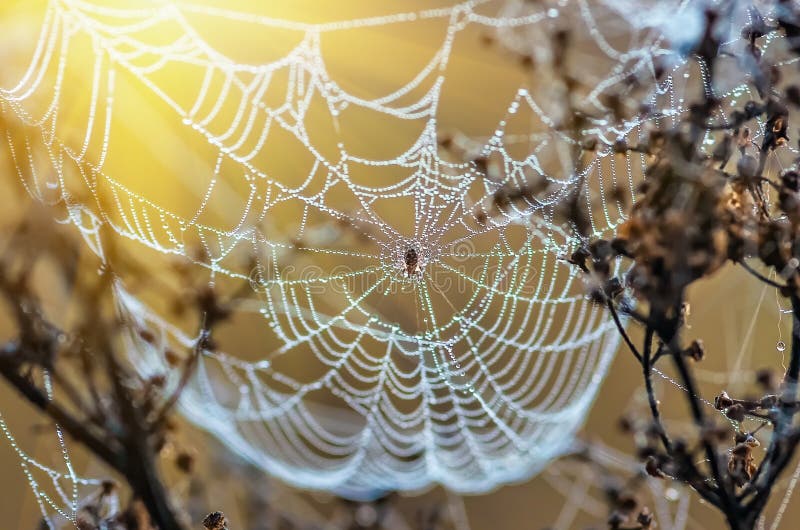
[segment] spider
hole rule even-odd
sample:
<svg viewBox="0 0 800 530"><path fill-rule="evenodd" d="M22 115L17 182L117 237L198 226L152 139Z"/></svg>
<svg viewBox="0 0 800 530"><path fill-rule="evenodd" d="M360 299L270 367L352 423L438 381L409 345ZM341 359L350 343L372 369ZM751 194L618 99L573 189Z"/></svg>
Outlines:
<svg viewBox="0 0 800 530"><path fill-rule="evenodd" d="M419 276L421 270L419 262L419 256L417 252L414 248L408 248L404 256L405 271L409 279L412 276Z"/></svg>

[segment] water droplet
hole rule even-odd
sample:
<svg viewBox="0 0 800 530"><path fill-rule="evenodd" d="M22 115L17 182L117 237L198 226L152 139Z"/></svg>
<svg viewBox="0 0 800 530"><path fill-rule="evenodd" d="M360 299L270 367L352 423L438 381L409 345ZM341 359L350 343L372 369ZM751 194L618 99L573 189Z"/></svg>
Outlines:
<svg viewBox="0 0 800 530"><path fill-rule="evenodd" d="M677 501L680 496L679 491L674 488L667 488L664 493L667 500L672 501Z"/></svg>
<svg viewBox="0 0 800 530"><path fill-rule="evenodd" d="M786 344L782 341L778 341L776 345L776 347L777 351L781 352L785 351L786 347Z"/></svg>

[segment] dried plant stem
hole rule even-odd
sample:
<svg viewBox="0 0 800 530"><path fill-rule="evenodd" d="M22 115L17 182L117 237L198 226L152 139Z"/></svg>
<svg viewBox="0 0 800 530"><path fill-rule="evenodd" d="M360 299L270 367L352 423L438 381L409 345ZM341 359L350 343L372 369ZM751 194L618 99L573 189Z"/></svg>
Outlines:
<svg viewBox="0 0 800 530"><path fill-rule="evenodd" d="M641 360L643 374L649 407L656 429L664 447L667 452L672 452L672 443L663 425L653 385L652 372L652 346L654 331L649 325L646 329L645 334L643 353Z"/></svg>
<svg viewBox="0 0 800 530"><path fill-rule="evenodd" d="M131 487L135 496L142 501L159 530L185 530L178 520L169 504L169 496L159 476L153 456L154 452L148 443L149 435L141 429L143 421L114 369L108 371L113 374L118 399L117 403L125 408L121 416L130 420L120 427L121 432L117 439L95 433L91 422L80 420L57 403L48 399L47 394L19 371L18 355L24 356L26 352L14 352L0 356L0 375L28 401L50 417L69 435L84 446L107 465L124 477ZM113 355L107 355L106 360L110 359Z"/></svg>

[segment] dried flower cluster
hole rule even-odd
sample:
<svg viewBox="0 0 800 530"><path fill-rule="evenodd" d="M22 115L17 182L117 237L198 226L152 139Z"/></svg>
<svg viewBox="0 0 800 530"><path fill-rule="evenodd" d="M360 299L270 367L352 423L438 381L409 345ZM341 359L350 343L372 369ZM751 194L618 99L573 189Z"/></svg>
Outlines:
<svg viewBox="0 0 800 530"><path fill-rule="evenodd" d="M591 299L609 310L625 342L642 369L650 412L649 421L624 420L623 428L635 435L645 470L652 477L689 484L706 501L719 509L732 529L755 528L773 489L800 442L800 426L795 422L800 355L800 160L775 176L765 173L768 157L789 144L790 115L800 107L800 88L783 79L781 70L764 59L762 43L769 36L784 38L789 55L800 55L800 10L791 2L777 2L769 24L756 8L749 8L749 23L740 29L746 45L738 53L719 41L732 4L723 2L705 12L705 29L694 47L684 52L704 73L702 92L677 126L653 127L646 139L633 146L622 137L613 146L613 153L642 152L648 159L647 171L635 202L613 240L590 238L589 214L581 197L583 181L562 205L560 213L582 243L565 259L585 273ZM717 422L701 402L692 367L708 355L701 339L684 344L681 338L687 310L687 290L693 283L712 275L727 263L739 264L757 280L771 286L791 302L794 320L790 361L781 379L768 369L760 371L756 383L764 393L759 399L734 399L722 391L714 404L737 428L732 432L727 422ZM671 434L664 425L652 378L655 364L669 358L683 387L696 431L694 437ZM715 80L722 57L734 59L742 81L753 86L761 99L733 108L715 94ZM649 528L653 523L649 515L611 496L609 528ZM514 203L533 203L546 186L534 181L521 189L499 189L490 213L501 213ZM568 95L564 103L573 118L565 126L581 151L597 150L597 139L580 137L581 116ZM760 444L754 434L765 427L772 430L764 456L758 462L752 450ZM644 343L637 347L624 326L624 318L644 326ZM606 102L616 114L622 114L627 96L622 93ZM481 160L478 169L494 181L491 161ZM572 78L563 68L558 72L568 90ZM581 174L580 152L574 155L575 174ZM475 217L484 224L488 215L480 209ZM761 133L760 145L754 141L753 129ZM758 426L748 432L744 425L752 421ZM618 202L623 202L620 190L612 190ZM569 41L561 32L556 42ZM639 112L648 113L654 110L640 106ZM657 78L665 74L658 66ZM636 86L633 78L626 89Z"/></svg>
<svg viewBox="0 0 800 530"><path fill-rule="evenodd" d="M699 101L690 106L687 117L676 127L652 129L646 142L635 148L647 154L649 162L645 180L639 188L636 202L614 240L589 240L584 229L586 213L564 212L585 242L566 259L586 273L592 299L608 308L634 357L641 364L651 415L647 422L626 421L626 428L635 433L647 473L654 477L686 483L723 514L732 529L755 528L776 482L795 452L800 438L800 426L795 422L800 353L800 176L794 166L771 178L764 172L768 156L788 144L789 117L800 103L800 90L792 84L781 88L781 72L763 62L759 39L778 31L790 39L800 26L800 13L788 2L782 3L774 24L769 26L759 12L751 8L749 25L741 30L749 45L738 59L743 77L755 86L763 101L748 101L722 124L715 121L723 102L714 95L714 80L722 47L717 37L725 6L707 12L705 34L689 54L709 76ZM756 400L737 400L721 391L714 405L737 426L734 432L723 422L714 421L699 398L692 365L708 355L700 340L685 345L680 338L685 322L687 288L731 262L740 265L759 281L775 287L792 302L794 321L790 362L780 382L763 371L758 379L765 394ZM696 432L694 438L670 434L662 419L652 380L654 366L663 359L670 359L686 394ZM636 346L623 325L623 316L644 326L644 345ZM772 431L764 456L758 462L752 449L760 444L753 434L766 426ZM765 119L760 146L753 141L752 131L758 117ZM610 528L621 528L618 510L608 519ZM623 276L614 275L619 261L631 263ZM710 149L700 144L711 134L716 144ZM760 423L751 432L745 428L746 419ZM630 522L633 516L625 514L624 522Z"/></svg>

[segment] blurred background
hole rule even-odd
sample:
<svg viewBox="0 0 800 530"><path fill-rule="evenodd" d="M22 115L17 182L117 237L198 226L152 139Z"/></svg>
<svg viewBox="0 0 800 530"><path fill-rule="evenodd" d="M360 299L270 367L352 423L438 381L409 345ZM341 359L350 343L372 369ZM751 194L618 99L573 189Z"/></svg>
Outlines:
<svg viewBox="0 0 800 530"><path fill-rule="evenodd" d="M293 53L320 53L327 74L342 91L369 102L404 89L395 101L434 108L435 137L449 149L442 156L456 174L492 139L503 142L504 153L517 159L538 152L543 173L559 174L568 152L546 118L558 119L561 96L555 88L557 71L543 67L558 49L547 36L567 27L575 37L569 67L581 78L583 95L610 79L609 86L622 81L615 65L638 58L626 52L648 48L664 25L650 24L637 3L569 2L491 2L470 4L472 19L452 9L452 2L409 1L402 4L369 1L257 3L244 1L180 3L198 36L221 54L240 65L270 63ZM58 107L47 110L53 90L36 89L16 108L13 89L2 97L10 137L17 126L50 129L63 144L114 177L115 185L175 214L229 230L251 207L249 181L239 168L218 161L218 146L192 131L176 108L192 109L204 70L161 66L171 52L138 50L118 28L122 22L109 8L150 9L161 2L11 1L0 4L0 86L13 88L37 60L37 45L53 11L70 14L52 45L66 65L55 61L42 86L59 78ZM442 506L455 528L602 528L606 509L597 473L568 457L550 464L529 479L524 471L513 484L492 488L487 494L461 497L436 486L399 498L394 527L418 528L425 514ZM745 394L753 389L755 368L780 365L791 319L783 315L778 293L754 282L741 271L728 267L692 291L689 338L703 338L708 356L698 371L707 400L723 390ZM252 165L287 185L298 186L310 173L309 145L332 161L344 150L355 160L390 160L403 154L432 122L375 111L324 105L337 99L309 103L301 117L294 108L276 111L275 118L305 122L308 136L274 133ZM197 458L206 490L189 496L202 500L196 511L222 510L230 517L232 529L241 528L254 507L246 499L256 489L293 516L323 523L336 520L339 503L332 495L297 490L244 463L217 439L185 422L180 437ZM5 479L0 487L0 510L4 528L36 528L41 515L29 474L38 475L34 462L56 467L63 464L51 426L5 386L0 385L0 408L6 438L0 444L0 465ZM638 366L624 349L615 356L596 354L597 378L585 389L588 397L599 391L578 432L579 440L602 447L610 466L629 471L636 468L631 436L619 430L619 418L643 410ZM120 196L102 186L87 193L73 169L51 188L31 186L49 179L15 172L23 156L33 169L58 166L44 145L11 139L2 151L5 178L0 179L3 225L10 226L28 211L32 194L52 205L54 217L64 219L69 210L56 197L64 188L97 211ZM119 267L134 295L158 308L160 286L143 280L156 275L166 285L180 284L171 270L175 257L122 237L117 243L130 263ZM663 528L719 528L722 522L686 491L666 484L657 493L661 514L670 513L678 520L660 522ZM260 323L241 317L220 331L220 339L243 359L257 359L269 339ZM301 204L291 204L268 219L267 237L299 247L319 245L324 232L309 230L308 240L296 241L298 220L306 215ZM413 239L416 219L406 197L387 190L387 206L374 206L385 221ZM611 160L598 161L594 190L626 174L625 193L641 178L642 160ZM186 27L145 23L135 37L156 46L175 42L172 54L191 57L191 46L175 37ZM211 97L194 112L218 117L206 122L218 137L225 137L224 123L243 123L236 106ZM391 314L407 332L421 333L420 309L409 296L376 310ZM411 169L353 165L352 180L389 186ZM668 374L658 382L667 418L685 418L684 402ZM67 442L73 463L81 476L104 478L108 472L75 444ZM592 207L606 216L596 230L606 234L621 217L605 199ZM343 231L333 233L338 245L359 245L366 252L386 248ZM523 87L543 108L508 111ZM356 20L372 20L337 31L309 32L310 24L330 25ZM343 263L340 257L315 256L315 264L327 271ZM353 197L334 195L328 204L339 209L356 208ZM143 75L134 75L114 63L137 60ZM279 87L308 82L301 74L274 82ZM584 286L565 277L559 281L578 297ZM265 107L275 106L286 93L264 93ZM48 290L54 308L64 303L67 293ZM317 228L337 223L310 215L308 224ZM23 108L31 113L26 126L12 123ZM782 528L792 528L797 511L790 507ZM98 100L113 107L113 117L94 108ZM431 313L441 314L452 301L436 301ZM196 489L196 483L179 477L176 488ZM86 249L86 270L97 267L96 258ZM304 358L298 352L292 369L302 374ZM568 314L554 311L550 316L560 327ZM454 38L449 32L461 16L465 20ZM559 448L570 445L571 432L566 428ZM601 335L602 349L611 349L613 340ZM184 253L198 242L186 235ZM676 16L690 31L693 19ZM9 323L0 316L0 330L7 334ZM174 325L189 330L192 323L175 320ZM374 515L362 510L360 517L368 523ZM439 89L432 98L425 94L433 85ZM111 45L116 55L97 52ZM247 20L223 14L248 13ZM225 90L210 81L210 92ZM653 18L664 15L651 5ZM438 64L446 52L447 66ZM334 308L339 300L325 299Z"/></svg>

